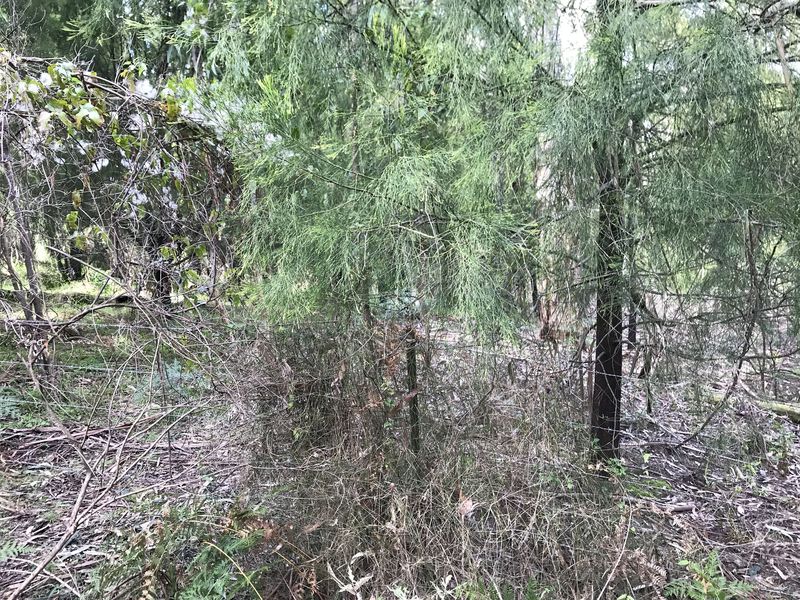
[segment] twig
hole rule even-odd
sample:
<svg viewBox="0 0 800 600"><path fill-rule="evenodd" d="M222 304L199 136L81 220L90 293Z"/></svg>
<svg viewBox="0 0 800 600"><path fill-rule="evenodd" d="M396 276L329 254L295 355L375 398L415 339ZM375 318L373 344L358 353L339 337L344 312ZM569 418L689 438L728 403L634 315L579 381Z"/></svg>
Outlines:
<svg viewBox="0 0 800 600"><path fill-rule="evenodd" d="M76 531L80 519L79 514L80 507L85 497L92 474L91 469L86 475L74 505L67 529L60 539L52 548L45 558L41 560L36 568L32 571L28 577L19 584L9 597L8 600L16 600L39 575L44 571L47 566L59 553L70 540Z"/></svg>
<svg viewBox="0 0 800 600"><path fill-rule="evenodd" d="M631 510L628 516L628 521L624 540L619 554L606 580L604 585L596 597L597 600L601 600L605 592L612 581L621 562L625 552L630 532L633 511Z"/></svg>
<svg viewBox="0 0 800 600"><path fill-rule="evenodd" d="M81 598L81 595L76 589L63 579L50 571L43 569L42 573L60 584L78 598ZM35 566L39 566L35 562L18 557L10 559L10 560ZM26 571L20 571L24 573Z"/></svg>

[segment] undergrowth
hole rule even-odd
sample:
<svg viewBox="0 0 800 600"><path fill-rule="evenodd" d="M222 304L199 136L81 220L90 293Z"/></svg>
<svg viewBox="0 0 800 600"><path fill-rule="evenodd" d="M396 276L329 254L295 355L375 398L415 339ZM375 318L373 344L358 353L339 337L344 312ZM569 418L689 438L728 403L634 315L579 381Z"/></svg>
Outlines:
<svg viewBox="0 0 800 600"><path fill-rule="evenodd" d="M731 600L744 597L753 587L741 582L728 580L722 572L719 556L713 552L702 560L682 560L678 563L688 571L689 576L669 582L665 589L665 593L667 597L683 600Z"/></svg>
<svg viewBox="0 0 800 600"><path fill-rule="evenodd" d="M264 530L256 525L260 517L256 511L233 508L223 512L215 507L198 504L183 506L150 507L142 512L155 512L160 516L123 535L111 547L117 551L117 558L101 566L94 575L93 597L100 599L112 597L146 600L162 599L177 600L208 600L233 597L242 592L248 593L254 589L252 579L258 577L258 569L247 571L239 561L247 561L247 554L264 542Z"/></svg>

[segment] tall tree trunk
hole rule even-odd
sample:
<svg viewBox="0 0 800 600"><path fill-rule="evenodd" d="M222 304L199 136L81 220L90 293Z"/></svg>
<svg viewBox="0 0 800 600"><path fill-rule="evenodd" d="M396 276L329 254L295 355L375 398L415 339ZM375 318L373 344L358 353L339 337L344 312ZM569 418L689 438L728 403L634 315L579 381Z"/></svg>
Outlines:
<svg viewBox="0 0 800 600"><path fill-rule="evenodd" d="M146 238L146 243L150 257L150 273L153 296L153 300L159 303L162 308L167 311L171 310L172 276L170 268L171 259L165 258L161 249L170 243L170 237L164 230L156 229L152 234ZM180 249L176 249L176 254L180 255Z"/></svg>
<svg viewBox="0 0 800 600"><path fill-rule="evenodd" d="M617 184L615 175L609 169L601 172L601 184L605 189L600 196L600 205L598 243L598 276L594 382L592 393L592 410L591 435L598 443L598 458L605 459L617 458L619 454L619 442L622 366L622 340L623 318L621 295L621 274L622 252L620 247L622 196Z"/></svg>
<svg viewBox="0 0 800 600"><path fill-rule="evenodd" d="M619 458L619 444L622 370L622 335L623 325L622 292L622 269L624 254L622 239L623 208L624 204L620 173L622 147L619 140L623 137L613 130L606 133L607 139L596 147L596 167L599 191L599 225L597 245L597 302L594 379L592 394L591 436L597 441L597 458L603 460ZM622 101L623 52L621 37L613 21L619 11L619 0L599 0L597 7L600 30L598 34L604 41L598 52L597 64L601 77L610 87L608 111L619 111ZM626 124L618 115L621 135Z"/></svg>
<svg viewBox="0 0 800 600"><path fill-rule="evenodd" d="M128 261L125 250L125 244L120 225L124 219L120 213L115 213L112 217L109 229L108 259L111 276L116 278L126 283L131 283L131 279L128 267Z"/></svg>
<svg viewBox="0 0 800 600"><path fill-rule="evenodd" d="M0 132L0 160L7 184L8 205L13 215L19 243L19 253L22 257L27 277L27 289L24 294L18 293L17 298L23 300L22 307L27 320L40 321L45 320L45 306L35 261L35 246L29 218L23 204L22 194L15 177L14 167L3 137L4 132ZM34 367L39 366L42 370L43 379L49 382L51 375L51 358L45 333L33 327L30 330L31 338L28 344L28 358L27 365L37 387L44 395L44 390L37 381ZM10 259L9 248L4 244L3 251L7 259L11 277L19 282Z"/></svg>
<svg viewBox="0 0 800 600"><path fill-rule="evenodd" d="M154 299L158 301L161 306L168 310L171 308L171 296L172 286L171 277L169 271L161 266L158 262L153 270L154 284Z"/></svg>

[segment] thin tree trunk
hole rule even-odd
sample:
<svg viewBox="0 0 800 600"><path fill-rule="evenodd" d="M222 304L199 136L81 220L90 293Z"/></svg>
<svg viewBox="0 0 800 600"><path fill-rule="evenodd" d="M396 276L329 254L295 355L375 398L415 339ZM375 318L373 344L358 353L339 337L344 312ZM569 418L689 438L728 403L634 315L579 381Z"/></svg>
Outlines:
<svg viewBox="0 0 800 600"><path fill-rule="evenodd" d="M637 312L636 305L632 300L629 304L628 323L627 341L629 349L633 349L635 347L637 340Z"/></svg>
<svg viewBox="0 0 800 600"><path fill-rule="evenodd" d="M25 292L20 278L13 263L11 251L5 233L6 226L4 217L0 217L0 250L7 268L17 302L22 308L25 319L29 321L33 319L33 313L27 301Z"/></svg>
<svg viewBox="0 0 800 600"><path fill-rule="evenodd" d="M28 304L32 309L34 318L38 320L44 319L44 303L35 262L35 247L28 217L22 206L21 193L15 179L13 168L3 149L3 165L7 182L9 203L13 212L19 237L19 248L25 267L28 284Z"/></svg>
<svg viewBox="0 0 800 600"><path fill-rule="evenodd" d="M28 216L24 209L20 190L16 181L13 164L8 155L4 140L0 138L0 158L7 183L8 203L13 214L19 241L19 251L25 266L27 281L27 290L23 297L22 308L27 320L40 321L45 320L45 307L35 262L35 246ZM46 337L42 332L33 327L31 344L29 346L29 365L33 375L36 364L41 365L44 379L49 381L51 376L51 358ZM12 279L16 276L7 246L3 251L7 258ZM18 294L18 299L23 295Z"/></svg>
<svg viewBox="0 0 800 600"><path fill-rule="evenodd" d="M420 421L419 408L419 398L417 370L417 341L416 330L412 324L407 328L406 335L406 352L407 374L407 382L409 401L410 443L411 450L418 465L420 457L421 443Z"/></svg>
<svg viewBox="0 0 800 600"><path fill-rule="evenodd" d="M597 245L597 302L594 379L592 394L591 434L597 442L597 458L602 461L619 458L619 444L623 357L622 349L623 312L621 295L624 252L622 241L623 201L620 173L621 149L614 132L607 132L609 139L596 147L596 164L599 192L599 225ZM600 0L597 5L601 36L609 38L598 55L598 69L610 87L612 103L608 110L617 111L622 101L623 50L621 37L613 22L619 8L619 0ZM626 130L627 124L620 119L620 130Z"/></svg>
<svg viewBox="0 0 800 600"><path fill-rule="evenodd" d="M607 460L617 458L619 454L619 443L622 365L622 336L623 314L620 293L622 253L620 245L622 199L613 174L610 168L601 174L601 184L606 190L601 192L598 241L598 262L599 280L597 294L597 311L596 324L594 382L592 393L592 407L591 436L598 441L598 458Z"/></svg>
<svg viewBox="0 0 800 600"><path fill-rule="evenodd" d="M172 288L170 275L168 271L160 266L156 266L154 269L155 293L155 298L164 308L169 310L171 307L171 294Z"/></svg>
<svg viewBox="0 0 800 600"><path fill-rule="evenodd" d="M125 254L124 242L117 225L123 220L121 215L115 214L113 216L109 230L109 237L108 252L111 275L127 283L130 283L130 274L127 265L127 260Z"/></svg>
<svg viewBox="0 0 800 600"><path fill-rule="evenodd" d="M64 282L70 282L83 280L85 276L85 271L84 264L86 258L84 253L73 243L68 243L64 255L57 255L56 260L57 266Z"/></svg>
<svg viewBox="0 0 800 600"><path fill-rule="evenodd" d="M792 73L789 65L789 61L787 57L786 49L780 28L776 32L776 46L781 66L784 82L791 100L794 100L795 96L795 91L792 82Z"/></svg>

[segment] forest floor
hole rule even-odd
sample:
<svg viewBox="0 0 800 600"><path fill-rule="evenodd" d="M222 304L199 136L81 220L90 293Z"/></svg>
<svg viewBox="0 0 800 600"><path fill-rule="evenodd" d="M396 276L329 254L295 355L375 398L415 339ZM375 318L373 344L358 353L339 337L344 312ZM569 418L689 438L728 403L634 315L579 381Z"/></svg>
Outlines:
<svg viewBox="0 0 800 600"><path fill-rule="evenodd" d="M800 596L800 466L799 455L800 427L784 417L778 417L754 405L746 398L739 398L732 409L722 412L704 437L676 447L692 434L704 415L716 407L708 406L692 418L693 407L683 384L662 392L658 400L660 405L651 417L632 416L625 445L625 469L633 475L621 477L629 501L636 512L637 527L673 550L676 559L714 551L719 555L725 571L731 579L747 582L753 586L752 598L791 598Z"/></svg>
<svg viewBox="0 0 800 600"><path fill-rule="evenodd" d="M17 586L36 570L20 598L234 597L219 591L239 573L257 565L253 552L282 556L283 524L264 507L259 485L253 485L252 425L206 373L183 355L132 350L122 311L96 323L92 334L76 338L58 349L59 383L65 392L44 409L17 351L9 342L2 346L0 389L0 587L11 598ZM730 378L709 367L700 379L659 384L652 389L653 412L647 415L644 385L636 378L626 383L624 458L612 475L622 517L616 529L618 554L608 558L604 572L597 575L605 588L575 592L574 598L614 597L609 590L627 589L631 598L661 598L669 581L681 580L701 586L717 574L719 587L736 580L752 586L748 598L800 598L800 427L752 402L761 381L753 375L744 377L729 403L697 438L681 445L715 407ZM333 572L309 559L259 591L247 577L239 578L234 591L244 597L312 597L322 589L316 578ZM320 525L312 515L295 527L309 533ZM703 560L714 552L721 558L721 574ZM399 592L385 589L371 593L373 597L399 597ZM453 500L464 527L465 499ZM353 587L337 582L346 597L362 593ZM680 560L694 560L698 570L693 574ZM542 592L528 597L559 597Z"/></svg>

